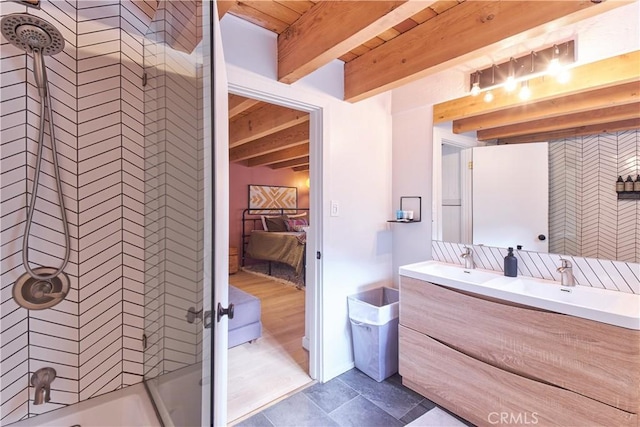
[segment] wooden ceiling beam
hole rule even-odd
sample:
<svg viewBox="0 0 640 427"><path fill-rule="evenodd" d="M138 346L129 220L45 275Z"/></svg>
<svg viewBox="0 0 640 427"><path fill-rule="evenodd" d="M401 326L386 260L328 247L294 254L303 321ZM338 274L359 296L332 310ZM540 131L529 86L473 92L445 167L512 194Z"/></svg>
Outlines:
<svg viewBox="0 0 640 427"><path fill-rule="evenodd" d="M278 37L278 80L285 83L292 83L365 43L390 28L431 5L436 1L415 0L385 1L323 1L317 3Z"/></svg>
<svg viewBox="0 0 640 427"><path fill-rule="evenodd" d="M236 4L236 0L227 1L229 0L218 0L217 3L217 7L219 19L223 19L221 18Z"/></svg>
<svg viewBox="0 0 640 427"><path fill-rule="evenodd" d="M495 90L493 102L488 103L483 101L482 96L467 96L442 103L434 105L434 124L461 119L523 105L530 105L536 102L555 99L580 93L635 82L640 82L640 75L637 70L640 62L640 50L571 68L571 81L563 84L547 76L542 76L529 80L529 86L531 90L531 97L526 102L520 99L517 91L509 93L503 90Z"/></svg>
<svg viewBox="0 0 640 427"><path fill-rule="evenodd" d="M295 125L309 121L309 114L307 113L271 104L269 104L264 107L249 114L241 117L229 123L229 147L233 148L253 140L258 139Z"/></svg>
<svg viewBox="0 0 640 427"><path fill-rule="evenodd" d="M507 122L512 125L534 120L539 120L598 109L620 106L640 101L640 82L632 82L602 89L594 90L550 100L527 104L499 111L470 117L453 121L452 129L454 133L462 133L499 127Z"/></svg>
<svg viewBox="0 0 640 427"><path fill-rule="evenodd" d="M308 164L307 165L297 166L293 167L292 169L296 172L305 171L309 171L310 168Z"/></svg>
<svg viewBox="0 0 640 427"><path fill-rule="evenodd" d="M239 146L231 149L229 153L229 161L234 162L244 160L273 152L309 142L309 124L305 122L289 128L284 129L275 133Z"/></svg>
<svg viewBox="0 0 640 427"><path fill-rule="evenodd" d="M593 125L600 125L604 123L611 123L640 118L640 103L629 104L606 108L563 115L564 116L543 119L486 129L479 130L477 133L478 140L484 141L507 138L517 136L524 135L533 131L537 133L557 131L572 128L578 128ZM505 111L505 117L509 117L508 111Z"/></svg>
<svg viewBox="0 0 640 427"><path fill-rule="evenodd" d="M549 22L555 22L564 25L624 4L620 2L604 2L599 4L589 1L519 1L496 0L492 1L466 1L404 33L375 49L345 64L345 100L355 102L389 90L467 61L473 57L493 51L504 45L510 38L540 35L545 33Z"/></svg>
<svg viewBox="0 0 640 427"><path fill-rule="evenodd" d="M287 28L289 24L275 17L261 11L255 8L243 1L237 1L233 8L232 13L242 19L264 28L275 33L279 34Z"/></svg>
<svg viewBox="0 0 640 427"><path fill-rule="evenodd" d="M269 167L273 169L279 169L304 165L308 165L309 163L309 156L305 156L307 157L303 157L286 161L273 164L272 163Z"/></svg>
<svg viewBox="0 0 640 427"><path fill-rule="evenodd" d="M271 153L248 159L247 162L247 166L251 167L275 164L285 161L309 156L309 143L305 143L293 147Z"/></svg>
<svg viewBox="0 0 640 427"><path fill-rule="evenodd" d="M260 103L261 101L244 97L239 95L229 94L228 102L229 114L229 119L232 119L243 112Z"/></svg>
<svg viewBox="0 0 640 427"><path fill-rule="evenodd" d="M549 141L566 138L571 138L581 136L592 135L636 129L640 128L640 119L630 119L624 121L585 126L551 132L538 133L508 138L499 139L497 144L510 144Z"/></svg>

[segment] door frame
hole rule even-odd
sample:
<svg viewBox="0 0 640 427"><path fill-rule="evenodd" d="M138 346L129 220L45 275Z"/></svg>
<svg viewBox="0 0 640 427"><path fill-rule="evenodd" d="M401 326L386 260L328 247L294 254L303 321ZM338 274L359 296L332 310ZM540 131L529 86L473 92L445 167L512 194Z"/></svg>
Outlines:
<svg viewBox="0 0 640 427"><path fill-rule="evenodd" d="M283 96L254 89L234 83L228 82L229 93L246 97L302 111L308 112L310 116L309 144L310 162L309 177L311 188L309 198L310 226L307 238L306 257L307 261L305 283L305 335L301 344L309 351L309 376L313 379L322 379L322 342L321 338L322 312L322 259L317 259L316 254L322 254L322 238L323 198L322 175L323 107L306 103Z"/></svg>
<svg viewBox="0 0 640 427"><path fill-rule="evenodd" d="M432 171L433 175L432 184L432 240L437 241L442 241L442 145L445 144L461 148L461 149L472 148L481 145L477 140L471 136L463 134L454 134L450 129L451 123L447 122L443 126L437 125L433 127L433 162ZM472 191L472 175L470 169L461 167L461 197L463 201L461 237L463 241L471 244L472 240L472 207L471 203ZM471 149L467 152L461 151L461 165L468 164L472 159Z"/></svg>

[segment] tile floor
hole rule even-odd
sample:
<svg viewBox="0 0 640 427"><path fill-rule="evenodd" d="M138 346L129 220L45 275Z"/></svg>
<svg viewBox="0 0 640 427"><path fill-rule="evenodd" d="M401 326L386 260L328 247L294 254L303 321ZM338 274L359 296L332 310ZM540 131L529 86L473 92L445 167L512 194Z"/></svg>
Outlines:
<svg viewBox="0 0 640 427"><path fill-rule="evenodd" d="M315 384L269 407L235 426L240 427L291 427L314 426L324 427L337 426L371 427L376 426L390 427L407 425L425 427L439 426L448 427L464 427L473 425L448 412L402 385L400 376L396 374L380 384L355 368L324 384Z"/></svg>

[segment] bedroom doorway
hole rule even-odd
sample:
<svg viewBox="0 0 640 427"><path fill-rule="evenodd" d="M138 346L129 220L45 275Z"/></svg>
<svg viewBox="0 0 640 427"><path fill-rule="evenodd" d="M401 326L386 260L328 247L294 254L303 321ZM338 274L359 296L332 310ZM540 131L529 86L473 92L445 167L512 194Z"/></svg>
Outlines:
<svg viewBox="0 0 640 427"><path fill-rule="evenodd" d="M317 208L315 193L320 189L313 178L312 146L320 140L312 141L312 123L319 115L308 109L299 109L286 100L266 99L240 90L229 94L229 219L230 273L230 302L234 303L233 292L237 299L249 299L248 305L259 301L259 306L262 334L256 341L251 333L236 342L230 329L230 348L228 354L228 422L233 424L247 418L265 406L286 396L313 382L316 377L317 345L313 344L317 322L315 312L318 267L315 259L320 223L320 212ZM287 257L281 262L266 262L256 251L247 253L247 237L252 229L264 230L266 226L262 221L254 221L250 227L243 221L250 202L249 186L254 187L266 187L271 195L278 187L295 189L295 213L306 212L307 223L303 233L305 239L303 268L297 270ZM285 219L285 227L293 218L293 210L277 214Z"/></svg>

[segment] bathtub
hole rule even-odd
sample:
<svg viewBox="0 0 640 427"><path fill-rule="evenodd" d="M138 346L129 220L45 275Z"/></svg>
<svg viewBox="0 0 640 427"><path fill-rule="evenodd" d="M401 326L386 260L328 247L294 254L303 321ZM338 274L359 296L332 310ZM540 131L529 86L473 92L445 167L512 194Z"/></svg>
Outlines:
<svg viewBox="0 0 640 427"><path fill-rule="evenodd" d="M470 292L559 313L570 315L635 330L640 330L640 295L584 286L567 287L550 280L519 276L514 278L504 276L498 272L478 269L466 269L459 265L433 261L427 261L400 267L399 271L401 275L464 291Z"/></svg>
<svg viewBox="0 0 640 427"><path fill-rule="evenodd" d="M121 426L134 427L160 427L161 425L157 418L152 404L146 392L144 385L140 383L75 404L20 421L9 425L13 427L90 427L96 426L113 427ZM51 393L55 398L55 390Z"/></svg>

